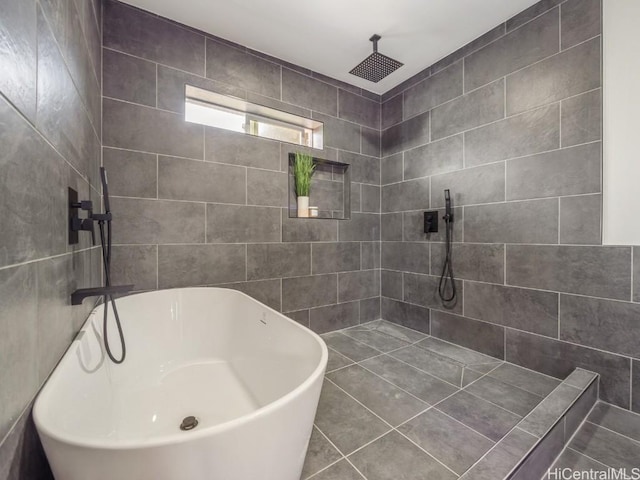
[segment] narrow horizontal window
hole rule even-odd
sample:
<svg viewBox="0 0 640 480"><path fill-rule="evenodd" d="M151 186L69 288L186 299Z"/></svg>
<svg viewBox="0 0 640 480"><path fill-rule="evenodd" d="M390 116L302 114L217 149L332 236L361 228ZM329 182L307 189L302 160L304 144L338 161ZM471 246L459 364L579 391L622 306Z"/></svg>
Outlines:
<svg viewBox="0 0 640 480"><path fill-rule="evenodd" d="M192 86L186 84L185 97L185 120L191 122L294 144L319 149L323 149L323 123L268 107L248 102L239 98L227 96Z"/></svg>

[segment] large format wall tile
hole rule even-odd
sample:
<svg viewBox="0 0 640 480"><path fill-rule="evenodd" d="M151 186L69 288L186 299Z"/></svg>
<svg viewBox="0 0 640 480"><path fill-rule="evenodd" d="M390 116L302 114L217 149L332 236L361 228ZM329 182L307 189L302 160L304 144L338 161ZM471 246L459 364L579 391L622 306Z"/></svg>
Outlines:
<svg viewBox="0 0 640 480"><path fill-rule="evenodd" d="M463 141L462 134L451 137L409 150L404 153L404 180L449 172L450 171L462 169L464 164ZM401 175L399 180L403 180Z"/></svg>
<svg viewBox="0 0 640 480"><path fill-rule="evenodd" d="M315 220L302 220L295 218L289 218L287 209L282 209L282 242L329 242L338 240L338 220L323 219Z"/></svg>
<svg viewBox="0 0 640 480"><path fill-rule="evenodd" d="M381 143L384 157L416 146L428 143L430 138L429 127L430 129L430 116L429 112L425 112L402 122L382 131Z"/></svg>
<svg viewBox="0 0 640 480"><path fill-rule="evenodd" d="M464 72L465 76L465 90L470 91L558 52L559 48L559 9L552 9L524 26L508 34L465 58Z"/></svg>
<svg viewBox="0 0 640 480"><path fill-rule="evenodd" d="M295 311L311 307L324 306L337 303L337 274L329 274L327 275L316 275L303 277L285 278L282 281L282 308L284 312Z"/></svg>
<svg viewBox="0 0 640 480"><path fill-rule="evenodd" d="M504 80L499 80L463 96L457 98L432 110L432 119L431 132L432 139L442 138L504 118Z"/></svg>
<svg viewBox="0 0 640 480"><path fill-rule="evenodd" d="M398 271L382 270L381 273L381 295L398 300L403 300L403 273Z"/></svg>
<svg viewBox="0 0 640 480"><path fill-rule="evenodd" d="M356 325L360 323L360 303L356 301L344 303L309 309L309 326L315 333L323 333Z"/></svg>
<svg viewBox="0 0 640 480"><path fill-rule="evenodd" d="M36 266L32 263L26 265L0 270L0 326L5 333L0 342L0 360L4 368L0 369L0 381L3 387L0 391L0 437L3 438L9 431L13 423L17 420L39 386L38 381L37 359L38 355L37 344L37 305Z"/></svg>
<svg viewBox="0 0 640 480"><path fill-rule="evenodd" d="M601 0L570 0L561 5L561 45L562 49L566 49L600 34L601 32Z"/></svg>
<svg viewBox="0 0 640 480"><path fill-rule="evenodd" d="M512 285L616 299L629 299L631 292L631 251L629 247L552 246L520 245L507 245L506 258L506 283Z"/></svg>
<svg viewBox="0 0 640 480"><path fill-rule="evenodd" d="M453 270L456 278L468 280L474 280L495 283L503 283L504 279L504 245L500 244L470 244L453 244L452 255ZM445 247L444 243L435 243L431 245L431 275L440 275L444 261Z"/></svg>
<svg viewBox="0 0 640 480"><path fill-rule="evenodd" d="M365 183L367 184L380 185L380 159L373 157L349 152L339 151L339 160L340 162L349 164L350 173L352 182Z"/></svg>
<svg viewBox="0 0 640 480"><path fill-rule="evenodd" d="M352 213L350 220L344 220L338 221L338 239L341 241L379 241L380 237L380 215L371 213Z"/></svg>
<svg viewBox="0 0 640 480"><path fill-rule="evenodd" d="M156 107L156 64L143 59L104 48L103 53L104 70L103 83L103 96L153 107ZM184 103L184 88L182 102Z"/></svg>
<svg viewBox="0 0 640 480"><path fill-rule="evenodd" d="M464 207L464 242L490 243L518 243L551 244L558 243L558 199L545 199L531 201L502 203L487 205ZM542 228L541 221L546 227Z"/></svg>
<svg viewBox="0 0 640 480"><path fill-rule="evenodd" d="M381 106L381 129L384 130L391 126L401 122L403 119L403 95L398 95L388 100L384 101Z"/></svg>
<svg viewBox="0 0 640 480"><path fill-rule="evenodd" d="M158 288L158 267L157 263L158 257L158 245L117 245L113 247L111 270L111 276L113 284L118 284L122 285L133 284L136 291L143 290L153 290Z"/></svg>
<svg viewBox="0 0 640 480"><path fill-rule="evenodd" d="M247 280L301 276L308 275L311 273L311 248L309 244L295 244L278 243L274 244L251 244L247 245Z"/></svg>
<svg viewBox="0 0 640 480"><path fill-rule="evenodd" d="M429 207L430 182L429 178L410 180L404 182L396 183L382 187L382 212L395 212L407 210L426 209Z"/></svg>
<svg viewBox="0 0 640 480"><path fill-rule="evenodd" d="M445 201L443 192L446 188L450 190L453 205L456 206L485 203L500 202L505 200L505 167L504 162L492 164L434 176L431 180L431 207L445 207Z"/></svg>
<svg viewBox="0 0 640 480"><path fill-rule="evenodd" d="M104 121L103 140L105 146L115 147L174 156L200 159L204 158L203 144L204 126L185 122L181 115L105 98L103 103L104 107Z"/></svg>
<svg viewBox="0 0 640 480"><path fill-rule="evenodd" d="M397 154L382 158L380 161L381 179L381 184L384 185L401 181L403 180L403 156L402 152Z"/></svg>
<svg viewBox="0 0 640 480"><path fill-rule="evenodd" d="M539 154L508 161L506 166L507 200L514 200L545 197L598 193L601 188L601 146L600 142Z"/></svg>
<svg viewBox="0 0 640 480"><path fill-rule="evenodd" d="M105 17L103 42L105 47L120 51L200 75L204 75L205 57L205 40L204 36L182 27L149 13L128 6L119 2L108 0L104 4L104 13Z"/></svg>
<svg viewBox="0 0 640 480"><path fill-rule="evenodd" d="M269 206L286 207L288 195L289 181L287 174L283 172L273 172L249 168L247 170L247 182L246 186L247 192L247 203L250 205L260 205Z"/></svg>
<svg viewBox="0 0 640 480"><path fill-rule="evenodd" d="M497 122L465 133L465 163L467 167L533 154L559 148L560 144L560 116L558 103L519 115L507 118Z"/></svg>
<svg viewBox="0 0 640 480"><path fill-rule="evenodd" d="M585 195L560 198L560 244L579 244L596 245L601 244L601 221L602 199L601 193L593 195Z"/></svg>
<svg viewBox="0 0 640 480"><path fill-rule="evenodd" d="M103 148L103 164L108 176L110 195L119 196L145 198L157 198L158 190L157 182L158 172L158 164L157 155L148 153L112 148Z"/></svg>
<svg viewBox="0 0 640 480"><path fill-rule="evenodd" d="M429 244L424 242L383 242L381 247L382 257L382 269L401 271L429 274Z"/></svg>
<svg viewBox="0 0 640 480"><path fill-rule="evenodd" d="M378 153L370 153L361 148L364 143L365 136L360 134L362 127L357 124L322 114L314 111L313 114L314 119L323 123L323 141L325 146L332 147L353 152L359 152L371 155L378 155Z"/></svg>
<svg viewBox="0 0 640 480"><path fill-rule="evenodd" d="M463 94L462 62L458 62L435 74L429 77L406 90L403 94L403 110L405 119L410 118L416 115L427 111L439 105L459 96Z"/></svg>
<svg viewBox="0 0 640 480"><path fill-rule="evenodd" d="M158 160L158 197L164 199L183 200L221 203L246 204L246 169L241 167L223 165L200 161L160 156Z"/></svg>
<svg viewBox="0 0 640 480"><path fill-rule="evenodd" d="M260 207L213 204L207 204L207 243L243 243L276 242L281 241L280 209L271 207Z"/></svg>
<svg viewBox="0 0 640 480"><path fill-rule="evenodd" d="M566 99L561 102L561 124L562 136L561 140L563 148L564 147L586 143L602 139L602 89L598 89Z"/></svg>
<svg viewBox="0 0 640 480"><path fill-rule="evenodd" d="M633 357L640 358L640 305L632 303L567 295L562 294L560 298L560 339L567 341Z"/></svg>
<svg viewBox="0 0 640 480"><path fill-rule="evenodd" d="M347 91L343 90L338 90L338 104L339 108L338 115L339 117L371 128L380 129L380 107L379 103Z"/></svg>
<svg viewBox="0 0 640 480"><path fill-rule="evenodd" d="M279 311L281 310L281 279L269 279L267 280L263 280L240 282L231 283L216 285L216 287L233 289L242 292L263 303Z"/></svg>
<svg viewBox="0 0 640 480"><path fill-rule="evenodd" d="M577 367L592 371L600 374L600 399L625 408L629 408L630 370L630 359L609 353L556 340L528 333L507 329L506 336L506 361L518 364L530 369L563 379L567 376Z"/></svg>
<svg viewBox="0 0 640 480"><path fill-rule="evenodd" d="M36 127L68 162L81 172L95 174L95 170L88 171L99 163L99 140L90 118L62 56L58 48L58 44L40 10L38 10L38 55L37 108Z"/></svg>
<svg viewBox="0 0 640 480"><path fill-rule="evenodd" d="M285 68L282 71L282 99L287 102L336 117L338 114L338 90L336 87Z"/></svg>
<svg viewBox="0 0 640 480"><path fill-rule="evenodd" d="M601 86L600 69L600 39L596 38L551 57L508 76L506 84L506 96L507 114L511 115L597 88Z"/></svg>
<svg viewBox="0 0 640 480"><path fill-rule="evenodd" d="M246 280L246 264L245 247L241 245L159 245L158 250L158 288L170 288L205 285L211 285Z"/></svg>
<svg viewBox="0 0 640 480"><path fill-rule="evenodd" d="M3 14L0 18L0 43L3 47L0 51L0 62L3 66L3 73L0 79L0 91L10 101L31 121L35 121L36 108L37 68L37 10L38 6L35 2L19 0L8 0L3 2L2 7Z"/></svg>
<svg viewBox="0 0 640 480"><path fill-rule="evenodd" d="M436 337L476 350L496 358L504 359L505 351L505 343L504 328L464 317L433 310L431 317L431 334Z"/></svg>
<svg viewBox="0 0 640 480"><path fill-rule="evenodd" d="M205 205L200 203L124 198L111 198L112 213L114 221L113 244L147 244L170 243L205 243Z"/></svg>
<svg viewBox="0 0 640 480"><path fill-rule="evenodd" d="M259 94L275 98L280 98L280 84L281 66L249 53L245 49L241 49L207 38L206 51L206 77L252 91Z"/></svg>
<svg viewBox="0 0 640 480"><path fill-rule="evenodd" d="M359 270L361 262L360 253L360 243L354 242L342 242L338 243L316 243L312 245L312 274L318 274Z"/></svg>
<svg viewBox="0 0 640 480"><path fill-rule="evenodd" d="M280 167L280 147L278 142L240 133L214 128L206 127L205 132L205 160L215 162L239 165L279 171Z"/></svg>
<svg viewBox="0 0 640 480"><path fill-rule="evenodd" d="M338 276L338 302L344 302L368 298L375 297L380 295L380 277L379 270L362 270L364 271L339 273Z"/></svg>
<svg viewBox="0 0 640 480"><path fill-rule="evenodd" d="M509 287L497 285L465 281L464 286L464 304L466 316L484 321L552 337L557 337L558 331L558 293Z"/></svg>
<svg viewBox="0 0 640 480"><path fill-rule="evenodd" d="M440 280L439 276L403 273L403 283L399 283L404 293L402 299L406 302L434 309L445 310L461 314L462 312L462 300L454 303L445 302L440 298L438 292ZM456 286L459 299L463 298L463 285L461 281L456 280ZM449 291L447 286L447 295Z"/></svg>
<svg viewBox="0 0 640 480"><path fill-rule="evenodd" d="M430 332L430 309L387 298L382 297L381 302L381 314L382 318L391 322L410 328L429 334Z"/></svg>
<svg viewBox="0 0 640 480"><path fill-rule="evenodd" d="M67 223L66 202L67 168L63 160L32 127L11 108L4 100L0 98L0 168L4 181L0 193L0 204L3 212L0 216L0 267L66 252L66 235ZM29 179L30 188L26 188L24 182Z"/></svg>

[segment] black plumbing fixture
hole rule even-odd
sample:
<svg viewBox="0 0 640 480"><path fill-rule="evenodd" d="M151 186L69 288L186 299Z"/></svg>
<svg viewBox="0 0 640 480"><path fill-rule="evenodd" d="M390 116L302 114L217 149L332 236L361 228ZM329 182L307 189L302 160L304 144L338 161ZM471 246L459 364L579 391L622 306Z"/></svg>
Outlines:
<svg viewBox="0 0 640 480"><path fill-rule="evenodd" d="M93 245L95 245L95 231L94 224L97 223L99 228L105 283L104 287L96 287L79 289L72 293L71 297L72 305L81 304L84 298L102 296L104 305L103 326L103 334L106 351L109 357L114 363L119 364L123 362L126 356L126 347L122 328L114 297L115 294L131 292L135 285L111 285L111 277L112 221L110 206L107 176L105 168L101 166L100 173L103 190L104 213L94 213L92 201L77 201L77 193L69 188L70 208L70 244L73 238L77 244L77 236L79 231L91 231ZM111 302L121 345L121 356L118 360L111 352L108 337L108 325L107 321L109 306ZM80 218L78 210L88 211L87 218Z"/></svg>
<svg viewBox="0 0 640 480"><path fill-rule="evenodd" d="M349 73L360 77L371 82L376 83L392 73L404 64L378 52L378 42L381 38L379 34L375 34L368 40L373 42L373 53L350 71Z"/></svg>
<svg viewBox="0 0 640 480"><path fill-rule="evenodd" d="M451 302L455 301L457 293L452 266L452 245L453 223L454 218L452 208L451 198L449 189L444 190L445 202L445 215L442 217L445 222L445 257L439 283L438 290L439 295L443 302ZM451 285L447 288L447 284ZM449 294L446 293L449 289Z"/></svg>
<svg viewBox="0 0 640 480"><path fill-rule="evenodd" d="M425 211L424 214L424 233L428 234L431 233L438 233L438 211Z"/></svg>

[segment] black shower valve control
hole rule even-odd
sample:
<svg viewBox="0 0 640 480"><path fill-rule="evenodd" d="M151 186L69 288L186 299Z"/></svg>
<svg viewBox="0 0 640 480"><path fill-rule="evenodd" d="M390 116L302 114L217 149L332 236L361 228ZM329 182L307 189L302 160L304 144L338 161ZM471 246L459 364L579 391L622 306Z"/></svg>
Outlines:
<svg viewBox="0 0 640 480"><path fill-rule="evenodd" d="M424 214L424 233L428 234L431 233L438 233L438 211L425 211Z"/></svg>

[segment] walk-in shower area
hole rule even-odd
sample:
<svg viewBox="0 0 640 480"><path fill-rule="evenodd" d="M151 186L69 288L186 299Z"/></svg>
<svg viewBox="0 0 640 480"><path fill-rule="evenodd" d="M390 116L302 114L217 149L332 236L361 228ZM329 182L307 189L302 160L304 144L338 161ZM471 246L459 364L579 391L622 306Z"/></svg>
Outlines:
<svg viewBox="0 0 640 480"><path fill-rule="evenodd" d="M637 445L638 417L627 413L628 431L635 432L636 440L602 429L600 436L609 435L615 446L608 446L599 438L591 443L587 432L601 427L588 423L576 434L577 429L597 401L598 375L582 370L576 370L563 380L544 375L479 353L410 329L381 320L323 335L331 354L302 478L325 479L425 479L429 478L452 479L542 478L565 446L570 445L558 462L564 469L584 464L604 466L588 456L593 449L600 461L615 468L629 467L640 452ZM600 418L607 412L610 424L623 422L624 411L599 403L589 419Z"/></svg>

